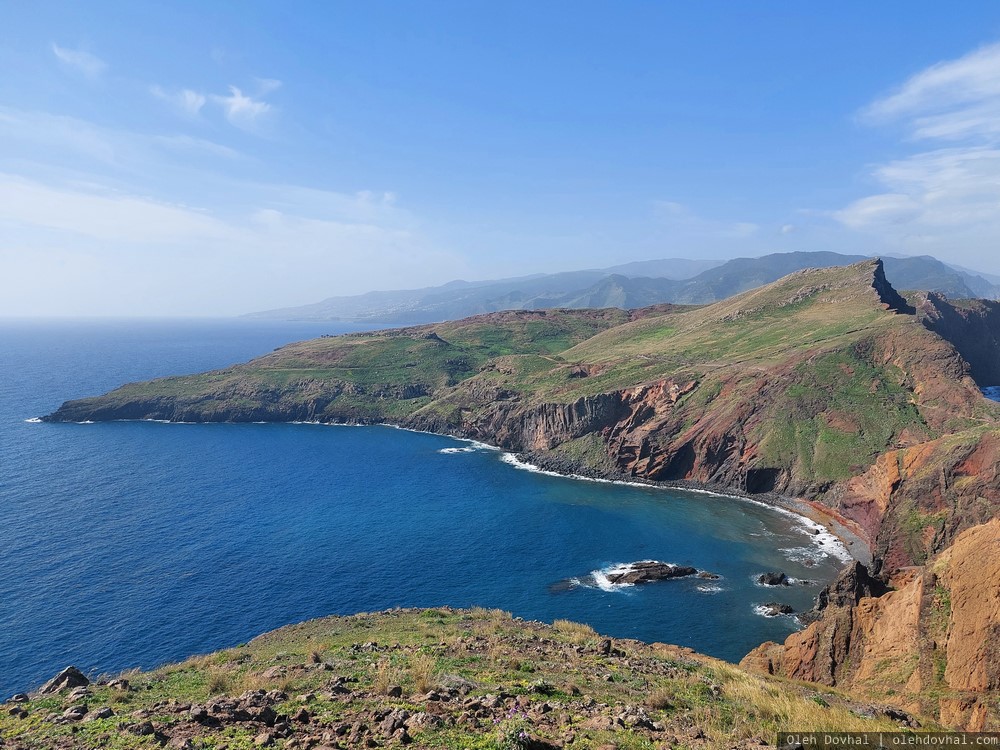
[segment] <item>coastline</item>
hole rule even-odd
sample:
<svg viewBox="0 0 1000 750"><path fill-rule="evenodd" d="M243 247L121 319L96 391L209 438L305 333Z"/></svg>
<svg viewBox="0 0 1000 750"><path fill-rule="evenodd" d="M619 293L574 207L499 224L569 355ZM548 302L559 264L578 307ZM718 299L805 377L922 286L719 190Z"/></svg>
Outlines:
<svg viewBox="0 0 1000 750"><path fill-rule="evenodd" d="M383 421L357 421L347 422L292 420L246 422L246 424L280 424L343 427L365 427L378 426L450 438L475 445L481 448L504 453L506 461L517 468L569 479L602 482L640 487L670 489L707 494L740 501L755 503L796 517L819 536L825 533L842 547L843 554L823 550L842 559L845 565L852 559L870 567L874 558L868 542L834 511L816 502L772 493L751 494L736 488L688 480L653 481L618 473L607 475L563 458L555 458L531 452L525 452L491 444L464 434L424 429ZM107 421L122 422L148 422L164 424L209 424L213 422L178 421L159 419L118 419ZM24 420L30 423L46 423L47 419L37 417ZM93 420L80 422L63 422L73 424L94 424Z"/></svg>
<svg viewBox="0 0 1000 750"><path fill-rule="evenodd" d="M834 555L842 558L845 564L852 559L866 566L871 564L873 556L868 543L831 510L825 508L817 503L773 493L750 494L737 489L691 480L654 481L631 477L608 478L595 473L584 473L579 470L568 470L562 461L558 462L558 469L545 457L536 454L505 451L512 459L508 461L519 468L576 480L603 482L640 487L670 489L707 494L734 500L753 503L795 516L816 532L821 528L842 547L844 555ZM467 438L456 438L463 440L483 444L478 441ZM487 446L492 449L505 450L494 446Z"/></svg>

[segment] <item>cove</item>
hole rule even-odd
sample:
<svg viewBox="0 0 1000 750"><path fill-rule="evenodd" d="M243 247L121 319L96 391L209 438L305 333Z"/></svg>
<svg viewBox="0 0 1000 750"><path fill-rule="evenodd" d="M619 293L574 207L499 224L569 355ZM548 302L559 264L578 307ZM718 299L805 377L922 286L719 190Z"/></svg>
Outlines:
<svg viewBox="0 0 1000 750"><path fill-rule="evenodd" d="M150 666L246 641L265 630L313 617L406 606L495 606L530 620L580 620L609 635L680 644L733 661L764 640L780 640L798 626L793 617L763 617L759 605L778 600L802 612L843 563L797 519L764 506L709 494L585 481L521 470L504 453L454 439L387 428L280 424L27 424L24 420L45 410L7 392L2 426L9 469L2 482L5 517L0 537L6 575L0 585L1 696L33 687L68 663L95 672ZM601 575L627 562L651 559L717 573L717 581L690 577L626 587L605 585ZM127 348L108 347L118 377L144 351L143 373L184 371L191 361L164 365L161 339L148 337ZM790 587L762 588L754 576L768 570L783 570L797 582ZM161 330L179 353L185 340L204 341L204 329ZM101 381L96 361L76 376ZM49 356L74 362L69 351Z"/></svg>

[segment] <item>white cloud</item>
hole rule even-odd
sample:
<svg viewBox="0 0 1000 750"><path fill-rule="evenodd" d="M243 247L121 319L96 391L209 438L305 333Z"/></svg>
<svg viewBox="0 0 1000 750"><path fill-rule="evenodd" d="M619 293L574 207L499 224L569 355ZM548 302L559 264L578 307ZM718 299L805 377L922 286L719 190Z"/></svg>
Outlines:
<svg viewBox="0 0 1000 750"><path fill-rule="evenodd" d="M964 262L987 260L986 265L996 267L993 252L1000 234L1000 43L978 49L958 59L935 64L911 77L897 91L872 103L861 112L861 121L871 125L901 125L911 141L926 143L925 149L871 168L871 177L880 191L854 201L832 215L842 226L874 238L882 245L910 253L935 252L947 259L959 255Z"/></svg>
<svg viewBox="0 0 1000 750"><path fill-rule="evenodd" d="M228 121L235 126L246 129L252 129L260 118L272 111L271 105L264 101L245 95L237 86L229 86L229 95L212 95L212 100L221 106Z"/></svg>
<svg viewBox="0 0 1000 750"><path fill-rule="evenodd" d="M169 92L157 85L150 86L150 91L155 97L167 102L184 115L192 117L197 117L207 100L205 95L190 89L183 89L173 92Z"/></svg>
<svg viewBox="0 0 1000 750"><path fill-rule="evenodd" d="M976 50L956 60L938 63L911 77L894 93L874 102L861 112L862 120L872 123L885 123L903 120L915 139L945 139L952 140L976 136L996 137L1000 131L1000 44L992 44Z"/></svg>
<svg viewBox="0 0 1000 750"><path fill-rule="evenodd" d="M92 54L82 50L77 50L61 47L57 43L52 43L51 48L54 54L61 62L78 70L90 78L98 78L109 66L104 61Z"/></svg>
<svg viewBox="0 0 1000 750"><path fill-rule="evenodd" d="M0 255L0 314L230 314L297 304L335 294L355 293L368 288L404 287L438 282L443 275L461 274L466 267L464 259L431 246L413 229L406 213L394 207L392 195L376 191L346 194L282 185L235 185L242 195L239 204L225 211L171 203L132 191L105 188L100 182L54 184L0 172L0 229L5 239ZM47 304L39 306L34 290L44 281Z"/></svg>
<svg viewBox="0 0 1000 750"><path fill-rule="evenodd" d="M84 190L79 187L55 187L0 172L0 222L20 227L30 226L46 230L54 230L102 241L151 244L184 242L195 237L216 240L236 240L238 235L231 227L196 209L159 202L146 197L124 194L109 190Z"/></svg>
<svg viewBox="0 0 1000 750"><path fill-rule="evenodd" d="M254 131L261 120L273 111L273 106L262 98L282 87L282 82L276 79L256 78L256 93L252 95L246 94L240 87L230 85L228 94L207 94L187 88L176 90L168 90L158 85L151 86L149 90L152 95L170 104L175 110L188 117L198 117L208 102L220 107L226 119L233 125L245 130Z"/></svg>
<svg viewBox="0 0 1000 750"><path fill-rule="evenodd" d="M257 95L262 97L280 88L283 84L281 80L266 78L256 78L257 88L258 88Z"/></svg>
<svg viewBox="0 0 1000 750"><path fill-rule="evenodd" d="M41 112L24 111L0 106L0 157L25 159L33 156L41 160L50 160L65 168L72 161L84 160L90 168L95 164L145 170L164 167L164 152L169 152L171 165L176 167L177 155L187 153L200 158L208 154L229 159L243 158L239 151L215 142L183 134L163 134L151 135L108 128L77 118Z"/></svg>

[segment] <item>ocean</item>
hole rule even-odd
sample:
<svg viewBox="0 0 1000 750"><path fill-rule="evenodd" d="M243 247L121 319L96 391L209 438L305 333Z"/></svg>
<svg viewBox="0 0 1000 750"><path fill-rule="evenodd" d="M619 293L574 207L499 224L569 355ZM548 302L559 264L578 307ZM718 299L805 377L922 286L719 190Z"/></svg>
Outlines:
<svg viewBox="0 0 1000 750"><path fill-rule="evenodd" d="M843 549L796 517L759 504L709 494L579 480L534 472L499 450L450 438L389 428L282 424L164 424L160 423L46 424L27 421L55 410L64 400L103 392L125 382L216 368L247 360L291 341L348 330L331 324L233 321L0 321L0 695L0 699L35 687L69 663L95 675L160 664L241 643L269 629L319 616L415 606L479 606L504 609L528 620L580 620L611 636L675 643L733 662L764 640L781 640L799 626L793 616L764 617L759 606L777 600L803 612L844 563ZM718 580L686 578L633 586L610 586L607 572L645 558L691 566L720 575ZM780 569L798 581L791 587L765 588L755 583L757 573Z"/></svg>

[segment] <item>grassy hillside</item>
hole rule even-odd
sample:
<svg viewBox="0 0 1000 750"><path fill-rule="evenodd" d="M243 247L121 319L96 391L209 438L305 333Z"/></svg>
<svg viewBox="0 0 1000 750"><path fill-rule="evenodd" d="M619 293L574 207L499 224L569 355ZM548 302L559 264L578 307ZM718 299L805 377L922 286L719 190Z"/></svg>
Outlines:
<svg viewBox="0 0 1000 750"><path fill-rule="evenodd" d="M511 750L534 748L618 748L622 749L756 747L780 730L898 731L901 717L827 689L752 675L733 666L670 646L604 639L586 626L559 620L554 626L517 621L501 611L435 609L398 611L310 621L265 634L244 645L147 672L131 672L86 686L9 703L0 714L0 735L5 750L42 750L46 748L170 748L248 750L255 747L318 748L398 746Z"/></svg>

